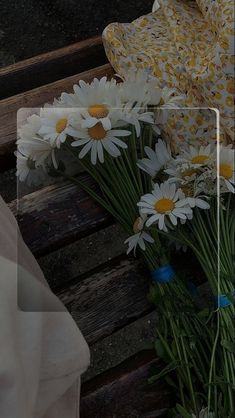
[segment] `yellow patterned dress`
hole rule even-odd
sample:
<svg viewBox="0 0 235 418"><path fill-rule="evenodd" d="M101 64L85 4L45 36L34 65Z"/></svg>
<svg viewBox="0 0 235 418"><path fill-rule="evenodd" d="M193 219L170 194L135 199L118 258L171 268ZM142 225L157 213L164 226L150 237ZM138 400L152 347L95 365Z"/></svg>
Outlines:
<svg viewBox="0 0 235 418"><path fill-rule="evenodd" d="M178 141L184 141L186 134L191 140L203 138L209 135L210 139L215 140L216 136L215 125L215 111L189 109L194 107L209 108L216 108L220 111L221 138L231 142L234 136L234 0L158 0L155 5L157 10L128 24L112 23L104 30L103 37L104 44L107 55L112 65L117 72L124 77L128 71L138 68L148 69L157 78L160 85L176 88L180 93L185 95L185 100L183 104L188 109L172 112L164 129L166 135Z"/></svg>

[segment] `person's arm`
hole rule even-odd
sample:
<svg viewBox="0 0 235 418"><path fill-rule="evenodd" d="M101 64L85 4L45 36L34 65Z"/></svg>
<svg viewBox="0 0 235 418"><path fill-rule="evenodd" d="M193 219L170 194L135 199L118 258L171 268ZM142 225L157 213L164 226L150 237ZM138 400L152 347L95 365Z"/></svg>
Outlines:
<svg viewBox="0 0 235 418"><path fill-rule="evenodd" d="M0 197L0 414L1 418L78 418L78 410L80 383L80 375L87 369L89 362L89 349L74 321L56 296L52 294L36 261L24 243L19 233L15 219ZM17 262L17 252L19 256L19 262Z"/></svg>

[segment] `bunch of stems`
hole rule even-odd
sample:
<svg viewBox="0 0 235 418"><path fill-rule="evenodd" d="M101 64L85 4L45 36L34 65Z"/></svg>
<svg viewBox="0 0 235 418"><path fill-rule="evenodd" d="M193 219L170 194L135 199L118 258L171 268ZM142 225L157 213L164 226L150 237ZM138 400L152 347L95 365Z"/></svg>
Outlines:
<svg viewBox="0 0 235 418"><path fill-rule="evenodd" d="M200 263L207 277L209 285L214 297L216 307L212 313L215 325L215 333L211 356L208 380L208 408L216 413L218 417L226 417L230 418L234 415L235 361L235 351L234 346L235 342L234 323L234 280L235 276L234 263L235 247L234 249L235 223L234 203L230 192L219 199L215 197L210 200L210 209L202 213L199 209L195 210L194 217L191 223L188 224L187 229L183 227L179 229L178 235L182 241L192 248ZM231 302L225 306L220 306L220 296L225 297Z"/></svg>
<svg viewBox="0 0 235 418"><path fill-rule="evenodd" d="M178 413L187 418L193 413L198 417L201 407L205 404L207 380L210 366L211 333L208 337L208 329L198 315L198 311L194 300L185 283L177 276L170 282L165 284L153 283L151 294L160 316L158 335L158 345L161 344L164 359L167 363L167 367L160 375L165 375L173 370L177 378L176 395L180 403ZM146 127L141 137L137 138L134 129L128 141L128 148L122 151L121 157L113 158L106 154L104 164L92 165L87 157L79 162L85 170L96 181L101 191L101 195L96 193L93 189L89 187L77 177L69 177L65 172L59 173L85 190L99 203L111 213L129 235L133 235L133 224L139 216L139 211L137 205L142 195L150 191L152 187L150 177L141 172L137 165L138 158L144 158L144 149L145 145L152 146L152 130ZM170 261L168 255L169 251L168 247L164 248L164 241L155 228L149 229L154 239L154 244L146 243L146 250L140 252L151 272L162 266L169 265ZM78 161L78 152L67 142L65 146L67 151ZM157 380L158 376L154 376L151 381ZM175 385L168 375L168 381Z"/></svg>

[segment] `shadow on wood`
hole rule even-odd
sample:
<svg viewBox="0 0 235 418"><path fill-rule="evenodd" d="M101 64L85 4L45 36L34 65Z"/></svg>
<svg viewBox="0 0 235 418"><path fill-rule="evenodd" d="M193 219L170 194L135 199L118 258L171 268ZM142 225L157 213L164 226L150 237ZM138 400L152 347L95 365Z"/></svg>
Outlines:
<svg viewBox="0 0 235 418"><path fill-rule="evenodd" d="M165 385L164 382L160 381L152 385L148 385L148 378L156 372L162 369L162 365L159 359L157 359L154 351L150 350L139 353L127 360L120 365L98 376L91 381L84 384L82 388L81 411L81 418L152 418L163 417L166 412L166 408L169 408L174 400Z"/></svg>

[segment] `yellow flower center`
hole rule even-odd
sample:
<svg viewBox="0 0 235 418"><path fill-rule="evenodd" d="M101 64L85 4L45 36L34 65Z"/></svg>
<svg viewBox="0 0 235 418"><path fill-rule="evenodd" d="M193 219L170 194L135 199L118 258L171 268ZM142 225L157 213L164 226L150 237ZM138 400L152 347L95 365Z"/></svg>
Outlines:
<svg viewBox="0 0 235 418"><path fill-rule="evenodd" d="M193 157L191 161L194 164L200 164L204 163L207 159L208 161L208 156L206 155L198 155L194 157Z"/></svg>
<svg viewBox="0 0 235 418"><path fill-rule="evenodd" d="M99 122L94 126L88 129L88 133L90 137L94 140L101 140L105 138L106 137L106 133L105 129L104 129L102 124Z"/></svg>
<svg viewBox="0 0 235 418"><path fill-rule="evenodd" d="M141 230L141 219L139 216L134 223L133 226L133 232L136 234L140 232Z"/></svg>
<svg viewBox="0 0 235 418"><path fill-rule="evenodd" d="M67 126L68 121L67 118L62 118L58 120L56 124L56 132L58 133L62 133L65 129Z"/></svg>
<svg viewBox="0 0 235 418"><path fill-rule="evenodd" d="M232 169L231 165L227 164L221 164L220 167L220 175L224 177L226 179L227 179L231 178L233 173L233 169Z"/></svg>
<svg viewBox="0 0 235 418"><path fill-rule="evenodd" d="M157 212L163 214L173 210L175 207L175 205L173 201L167 198L162 198L155 203L154 207Z"/></svg>
<svg viewBox="0 0 235 418"><path fill-rule="evenodd" d="M91 117L100 118L104 118L108 116L109 112L109 111L106 105L100 104L93 104L95 105L91 105L88 109L88 113L89 113Z"/></svg>

